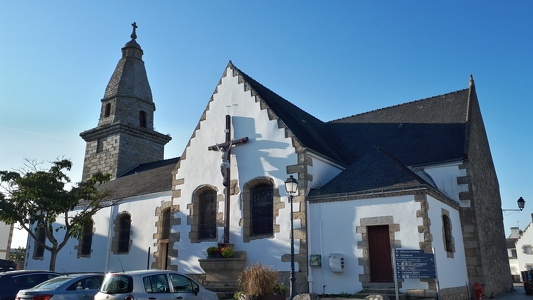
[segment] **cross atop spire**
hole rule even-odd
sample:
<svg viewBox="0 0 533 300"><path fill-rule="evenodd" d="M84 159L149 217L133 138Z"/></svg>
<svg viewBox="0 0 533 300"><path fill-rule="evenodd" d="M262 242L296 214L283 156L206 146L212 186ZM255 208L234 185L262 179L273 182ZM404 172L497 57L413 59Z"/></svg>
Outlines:
<svg viewBox="0 0 533 300"><path fill-rule="evenodd" d="M136 30L138 27L136 24L136 22L134 22L131 24L133 28L133 31L130 37L134 40L137 38L136 31Z"/></svg>

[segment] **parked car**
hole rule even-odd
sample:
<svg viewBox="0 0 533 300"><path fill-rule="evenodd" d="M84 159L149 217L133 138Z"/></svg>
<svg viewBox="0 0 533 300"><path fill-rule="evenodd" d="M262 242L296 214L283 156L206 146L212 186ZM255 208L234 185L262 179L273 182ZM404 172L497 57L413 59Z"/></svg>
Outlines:
<svg viewBox="0 0 533 300"><path fill-rule="evenodd" d="M0 259L0 271L4 272L5 271L12 271L16 269L16 263L12 261L8 260Z"/></svg>
<svg viewBox="0 0 533 300"><path fill-rule="evenodd" d="M53 278L41 283L30 289L20 290L16 296L16 300L66 300L93 300L94 296L99 290L103 280L104 276L103 274L73 274Z"/></svg>
<svg viewBox="0 0 533 300"><path fill-rule="evenodd" d="M54 272L46 271L41 271L19 270L21 271L16 271L0 272L0 300L14 300L16 295L19 290L23 289L27 289L33 287L38 284L50 279L62 275Z"/></svg>
<svg viewBox="0 0 533 300"><path fill-rule="evenodd" d="M95 295L94 300L125 300L146 299L169 300L217 300L218 296L213 292L206 289L193 279L185 275L176 272L165 270L145 270L141 271L131 271L120 273L110 273L105 276L104 281L99 292Z"/></svg>

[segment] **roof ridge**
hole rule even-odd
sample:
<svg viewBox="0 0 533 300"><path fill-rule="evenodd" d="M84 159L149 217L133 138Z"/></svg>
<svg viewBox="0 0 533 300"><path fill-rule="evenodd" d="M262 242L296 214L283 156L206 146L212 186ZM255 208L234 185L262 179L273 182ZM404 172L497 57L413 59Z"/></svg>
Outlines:
<svg viewBox="0 0 533 300"><path fill-rule="evenodd" d="M342 164L350 160L344 157L343 151L336 150L342 146L337 137L327 132L327 124L290 101L284 98L238 68L230 61L227 66L234 72L234 76L239 77L239 84L245 84L245 91L251 91L252 95L261 101L261 105L271 112L275 118L283 123L285 128L291 135L294 140L305 148L312 150L338 163Z"/></svg>
<svg viewBox="0 0 533 300"><path fill-rule="evenodd" d="M354 117L363 115L380 111L392 108L404 106L406 105L424 101L428 101L435 98L449 95L465 91L465 90L469 90L469 88L459 90L455 91L434 96L428 97L421 99L408 102L394 105L365 112L348 116L341 118L328 121L325 123L333 123L333 122L342 120Z"/></svg>
<svg viewBox="0 0 533 300"><path fill-rule="evenodd" d="M311 117L324 123L326 123L325 122L321 120L307 112L297 105L290 101L289 101L280 95L261 83L246 73L241 70L237 67L230 61L228 65L229 66L236 70L239 74L249 78L257 83L270 92L286 102L287 103L297 108ZM260 95L260 93L255 90L254 87L249 85L248 87L252 90L254 91L255 95L261 96ZM265 105L267 105L270 109L271 107L264 101L263 101ZM247 82L246 78L244 81Z"/></svg>

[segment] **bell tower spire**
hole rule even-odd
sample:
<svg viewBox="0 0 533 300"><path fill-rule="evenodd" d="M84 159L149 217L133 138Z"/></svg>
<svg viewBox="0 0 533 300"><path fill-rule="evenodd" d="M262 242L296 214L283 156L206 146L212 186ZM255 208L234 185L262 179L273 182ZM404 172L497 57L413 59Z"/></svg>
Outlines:
<svg viewBox="0 0 533 300"><path fill-rule="evenodd" d="M171 137L154 131L154 115L155 107L143 60L143 50L136 40L137 36L136 30L138 27L134 21L130 42L129 40L122 49L122 56L117 65L105 90L101 108L100 116L97 127L83 132L79 135L86 141L86 149L82 179L85 180L97 172L109 173L115 178L140 164L164 159L164 145L170 141Z"/></svg>

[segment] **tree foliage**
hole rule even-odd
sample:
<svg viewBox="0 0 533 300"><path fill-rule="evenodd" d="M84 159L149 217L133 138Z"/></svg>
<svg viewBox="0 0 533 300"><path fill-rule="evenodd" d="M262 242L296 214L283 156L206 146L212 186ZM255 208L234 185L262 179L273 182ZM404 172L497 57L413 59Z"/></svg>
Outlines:
<svg viewBox="0 0 533 300"><path fill-rule="evenodd" d="M39 241L37 234L40 229L44 230L48 242L40 245L51 252L50 270L54 270L57 254L65 245L71 237L80 238L82 234L84 225L89 224L93 215L101 209L114 203L104 203L105 193L98 190L98 186L110 180L110 175L98 173L87 180L69 188L70 180L64 171L70 171L72 164L71 160L59 159L52 163L48 170L38 169L36 163L30 163L31 170L17 171L0 171L0 181L2 185L2 191L0 191L0 220L8 224L19 223L35 241Z"/></svg>

